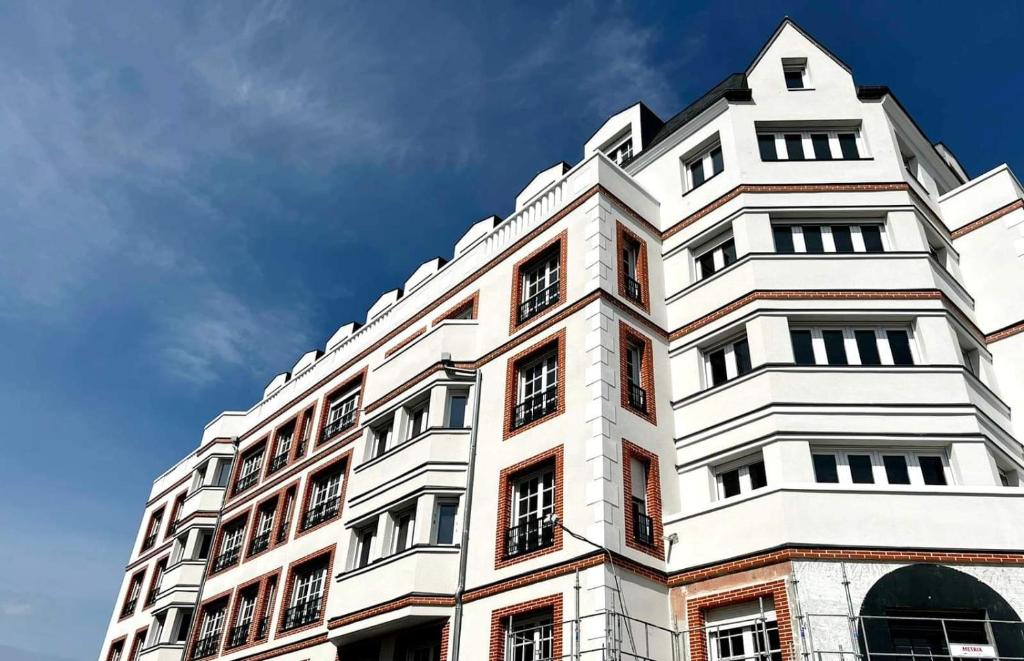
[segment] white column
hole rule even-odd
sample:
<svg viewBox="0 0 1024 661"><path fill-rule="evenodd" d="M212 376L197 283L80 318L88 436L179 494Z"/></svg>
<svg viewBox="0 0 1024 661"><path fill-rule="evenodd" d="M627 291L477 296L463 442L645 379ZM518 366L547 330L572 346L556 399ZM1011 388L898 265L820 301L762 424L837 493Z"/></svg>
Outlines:
<svg viewBox="0 0 1024 661"><path fill-rule="evenodd" d="M775 252L773 236L771 231L770 216L766 213L743 213L732 220L733 235L735 243L737 256L740 257L748 253L770 253Z"/></svg>

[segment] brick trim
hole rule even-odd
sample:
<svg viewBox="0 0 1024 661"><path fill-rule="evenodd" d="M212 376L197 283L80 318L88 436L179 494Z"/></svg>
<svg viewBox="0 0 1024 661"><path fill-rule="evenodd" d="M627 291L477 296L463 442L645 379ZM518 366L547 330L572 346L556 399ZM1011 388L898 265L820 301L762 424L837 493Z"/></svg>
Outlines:
<svg viewBox="0 0 1024 661"><path fill-rule="evenodd" d="M269 436L268 449L262 470L262 480L267 480L275 473L284 470L294 459L296 445L299 441L299 435L301 423L301 417L305 414L305 410L291 417L282 423L274 427ZM284 466L272 473L270 468L274 458L278 453L281 431L287 428L289 425L293 425L291 446L289 449L287 461Z"/></svg>
<svg viewBox="0 0 1024 661"><path fill-rule="evenodd" d="M564 413L565 407L565 344L566 332L564 328L507 359L506 374L503 441L512 437ZM556 377L557 381L556 408L552 413L513 429L514 413L518 396L518 372L521 365L543 352L550 350L553 346L557 352L557 362Z"/></svg>
<svg viewBox="0 0 1024 661"><path fill-rule="evenodd" d="M118 621L122 621L130 617L140 610L140 601L144 598L143 589L147 567L143 568L133 573L129 581L128 586L123 598L120 602L120 609L118 615ZM138 582L139 589L135 604L131 612L125 612L126 607L136 582Z"/></svg>
<svg viewBox="0 0 1024 661"><path fill-rule="evenodd" d="M556 525L554 532L554 542L551 546L510 558L505 555L506 532L510 519L512 507L512 480L517 476L551 462L554 464L554 503L555 513L559 520L563 520L563 497L564 493L563 462L564 453L563 446L559 445L504 469L499 473L499 498L496 525L495 570L529 560L561 550L563 543L562 528Z"/></svg>
<svg viewBox="0 0 1024 661"><path fill-rule="evenodd" d="M166 541L166 536L162 538L160 535L161 529L164 525L164 516L166 512L166 505L162 505L151 512L144 530L144 536L140 548L140 555L155 548L160 541ZM154 540L150 546L146 547L146 541L152 533Z"/></svg>
<svg viewBox="0 0 1024 661"><path fill-rule="evenodd" d="M187 489L177 494L173 500L169 516L166 525L163 537L163 541L168 541L173 535L176 521L179 516L182 509L188 493Z"/></svg>
<svg viewBox="0 0 1024 661"><path fill-rule="evenodd" d="M623 504L625 543L627 547L646 553L660 560L664 560L664 538L659 460L657 455L623 438L622 443ZM632 512L632 461L633 457L647 464L646 496L648 515L652 518L653 538L653 547L636 542Z"/></svg>
<svg viewBox="0 0 1024 661"><path fill-rule="evenodd" d="M237 454L237 459L232 467L232 474L229 482L230 486L230 496L224 500L228 501L251 489L257 489L262 481L269 460L268 453L270 434L253 443L243 451L239 450ZM241 469L248 458L261 453L263 454L263 464L257 474L257 479L255 484L240 492L238 490L238 481L241 475Z"/></svg>
<svg viewBox="0 0 1024 661"><path fill-rule="evenodd" d="M444 321L449 320L459 315L469 307L471 310L471 319L478 319L479 291L478 289L470 295L457 303L432 321L432 325L436 325Z"/></svg>
<svg viewBox="0 0 1024 661"><path fill-rule="evenodd" d="M565 305L567 293L567 247L568 231L564 230L557 235L534 250L514 264L512 271L511 295L511 308L509 330L510 335L525 326L533 323L540 318ZM523 322L518 322L518 308L521 302L522 290L522 271L529 266L538 258L552 249L557 243L559 254L559 302L539 312Z"/></svg>
<svg viewBox="0 0 1024 661"><path fill-rule="evenodd" d="M232 661L264 661L268 659L276 659L289 653L311 648L328 642L326 631L309 637L291 642L250 655L237 657Z"/></svg>
<svg viewBox="0 0 1024 661"><path fill-rule="evenodd" d="M648 313L650 312L650 301L649 270L647 252L647 244L645 240L625 226L621 221L617 221L616 242L616 265L619 296L628 303ZM641 301L638 302L629 297L626 292L626 274L624 266L623 254L628 242L637 245L637 280L640 286Z"/></svg>
<svg viewBox="0 0 1024 661"><path fill-rule="evenodd" d="M705 621L707 611L713 608L751 601L760 597L772 597L778 625L781 652L783 661L794 661L793 630L790 615L788 597L784 580L770 582L688 599L686 603L687 615L687 627L690 633L689 640L691 661L708 661Z"/></svg>
<svg viewBox="0 0 1024 661"><path fill-rule="evenodd" d="M214 543L211 548L209 568L207 574L209 576L220 575L232 569L241 565L245 556L245 541L248 537L248 533L251 528L251 518L252 508L248 508L234 515L230 519L224 518L217 528L214 538ZM217 558L221 552L225 531L242 521L242 544L240 548L238 561L231 566L216 570L214 566Z"/></svg>
<svg viewBox="0 0 1024 661"><path fill-rule="evenodd" d="M281 499L289 487L285 487L264 498L253 505L251 522L245 540L243 550L243 563L268 552L279 545L276 541L277 537L277 531L281 523L279 516L281 508ZM259 525L261 512L267 505L272 503L273 509L273 518L270 533L270 538L267 548L256 553L249 553L256 535ZM287 542L286 538L282 543Z"/></svg>
<svg viewBox="0 0 1024 661"><path fill-rule="evenodd" d="M127 635L123 635L111 641L107 649L106 660L109 661L113 661L114 655L114 651L119 648L122 656L120 658L124 659L123 653L124 649L124 645L127 639Z"/></svg>
<svg viewBox="0 0 1024 661"><path fill-rule="evenodd" d="M1024 200L1017 199L951 232L951 238L956 239L974 231L1016 210L1024 208Z"/></svg>
<svg viewBox="0 0 1024 661"><path fill-rule="evenodd" d="M425 326L418 329L405 338L394 345L385 351L384 356L385 359L389 358L407 346L426 333L427 328Z"/></svg>
<svg viewBox="0 0 1024 661"><path fill-rule="evenodd" d="M150 578L143 603L142 611L146 611L152 604L152 599L155 595L156 584L159 578L161 578L163 571L166 571L170 555L168 554L157 560L154 564L153 571Z"/></svg>
<svg viewBox="0 0 1024 661"><path fill-rule="evenodd" d="M225 636L223 642L224 653L236 653L262 643L270 639L271 628L269 620L267 627L267 637L263 639L256 639L258 624L264 613L267 588L271 581L277 580L280 574L280 568L249 580L237 586L233 593L230 609L225 624ZM245 641L238 645L230 646L230 633L237 620L241 604L242 593L255 588L255 594L252 623Z"/></svg>
<svg viewBox="0 0 1024 661"><path fill-rule="evenodd" d="M297 513L300 505L299 494L299 486L300 480L296 479L293 483L282 488L278 493L280 497L275 515L275 522L273 534L273 548L288 543L291 538ZM291 494L292 502L292 520L287 520L284 518L287 511L287 506L289 494ZM284 537L279 540L282 528L285 528Z"/></svg>
<svg viewBox="0 0 1024 661"><path fill-rule="evenodd" d="M1024 320L1013 324L985 336L985 340L986 344L990 344L1017 334L1024 332Z"/></svg>
<svg viewBox="0 0 1024 661"><path fill-rule="evenodd" d="M441 630L439 643L440 661L448 661L449 657L448 655L450 632L451 619L446 620Z"/></svg>
<svg viewBox="0 0 1024 661"><path fill-rule="evenodd" d="M453 595L434 594L422 594L412 593L405 596L339 616L332 617L327 625L331 629L338 628L407 607L416 606L426 606L451 607L455 605L455 599Z"/></svg>
<svg viewBox="0 0 1024 661"><path fill-rule="evenodd" d="M326 445L331 439L323 439L323 432L327 424L327 418L332 398L354 387L357 382L359 383L359 391L356 402L353 428L358 428L365 391L368 367L364 366L361 370L323 395L321 400L319 422L315 435L311 440L312 448L319 448ZM341 437L340 433L335 437Z"/></svg>
<svg viewBox="0 0 1024 661"><path fill-rule="evenodd" d="M513 617L550 610L553 626L552 659L562 659L562 608L563 598L562 594L555 594L491 611L491 619L488 661L504 661L507 657L505 651L505 642L509 625Z"/></svg>
<svg viewBox="0 0 1024 661"><path fill-rule="evenodd" d="M289 465L302 458L307 452L312 453L315 444L313 436L314 420L316 412L315 404L305 408L299 415L299 423L297 426L296 437L293 441L289 461ZM307 428L311 428L310 436L302 454L299 453L299 446Z"/></svg>
<svg viewBox="0 0 1024 661"><path fill-rule="evenodd" d="M336 551L336 545L332 544L292 562L288 567L285 584L282 593L281 607L279 611L275 638L278 639L317 627L323 624L326 611L326 606L330 587L333 582L333 567ZM285 614L291 601L297 570L326 558L322 607L319 618L315 621L299 627L285 631L283 628L285 620Z"/></svg>
<svg viewBox="0 0 1024 661"><path fill-rule="evenodd" d="M218 605L223 602L225 609L229 609L233 590L229 588L200 602L195 609L195 618L193 619L188 643L185 647L184 659L191 659L200 634L205 617L214 605ZM216 652L205 658L210 658L219 655L228 629L226 612L225 617L225 623L221 631Z"/></svg>
<svg viewBox="0 0 1024 661"><path fill-rule="evenodd" d="M301 508L296 509L295 513L296 539L331 523L341 519L345 503L346 492L350 477L353 450L349 450L329 463L317 469L309 474L305 482L305 487L301 501ZM306 529L302 530L302 520L309 506L314 485L317 478L337 469L341 474L341 483L339 491L339 505L337 514Z"/></svg>
<svg viewBox="0 0 1024 661"><path fill-rule="evenodd" d="M619 321L619 379L620 401L622 408L646 420L652 424L657 424L653 352L653 347L651 339L628 325L624 321ZM631 405L629 394L629 386L627 359L627 349L631 341L640 345L642 353L640 371L641 381L640 385L646 393L646 411L635 408Z"/></svg>

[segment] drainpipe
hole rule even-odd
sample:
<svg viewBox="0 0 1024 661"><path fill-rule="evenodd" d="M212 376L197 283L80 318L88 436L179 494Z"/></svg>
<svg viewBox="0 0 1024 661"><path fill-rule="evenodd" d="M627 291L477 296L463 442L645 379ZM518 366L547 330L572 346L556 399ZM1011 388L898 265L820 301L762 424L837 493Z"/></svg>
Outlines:
<svg viewBox="0 0 1024 661"><path fill-rule="evenodd" d="M216 541L216 531L219 529L222 519L224 507L224 500L218 509L214 530L214 537L211 541L211 547L205 562L204 569L200 582L198 586L196 603L193 614L189 624L189 629L186 635L185 649L187 650L191 637L191 633L198 620L202 594L204 589L207 576L209 572L211 562L216 552L214 545ZM239 446L239 436L234 436L232 443L232 469L237 457ZM225 492L225 498L230 487L230 483L224 486Z"/></svg>
<svg viewBox="0 0 1024 661"><path fill-rule="evenodd" d="M474 388L474 401L470 442L465 501L463 509L459 569L451 634L451 653L449 657L451 661L458 661L459 658L463 608L463 597L465 589L468 559L469 528L472 502L480 409L482 375L479 367L475 373Z"/></svg>

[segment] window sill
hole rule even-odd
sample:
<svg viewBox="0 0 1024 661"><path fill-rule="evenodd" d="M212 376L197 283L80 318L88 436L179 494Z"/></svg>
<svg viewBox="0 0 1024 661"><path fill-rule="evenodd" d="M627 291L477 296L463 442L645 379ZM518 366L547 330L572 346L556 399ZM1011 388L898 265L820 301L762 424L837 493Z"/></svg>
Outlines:
<svg viewBox="0 0 1024 661"><path fill-rule="evenodd" d="M801 88L790 88L786 87L787 91L792 92L803 92L816 91L816 88L805 87Z"/></svg>
<svg viewBox="0 0 1024 661"><path fill-rule="evenodd" d="M872 157L858 157L856 158L841 158L819 159L812 158L794 159L785 159L779 158L769 159L761 158L761 162L768 163L821 163L838 162L843 163L847 162L868 161L876 160Z"/></svg>
<svg viewBox="0 0 1024 661"><path fill-rule="evenodd" d="M724 167L721 172L717 173L706 179L700 184L697 186L692 187L683 192L681 196L684 198L690 194L699 190L707 184L723 174L724 172Z"/></svg>

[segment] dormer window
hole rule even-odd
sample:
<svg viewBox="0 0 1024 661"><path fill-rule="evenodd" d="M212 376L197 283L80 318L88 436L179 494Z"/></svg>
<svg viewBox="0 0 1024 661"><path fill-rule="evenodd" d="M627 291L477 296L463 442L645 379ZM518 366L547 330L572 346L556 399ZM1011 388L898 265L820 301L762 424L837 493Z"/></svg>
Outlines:
<svg viewBox="0 0 1024 661"><path fill-rule="evenodd" d="M624 138L613 142L611 147L605 151L607 156L618 165L622 166L633 157L633 148L631 135L627 134Z"/></svg>
<svg viewBox="0 0 1024 661"><path fill-rule="evenodd" d="M788 90L800 90L810 88L807 73L806 58L784 58L782 60L785 84Z"/></svg>

